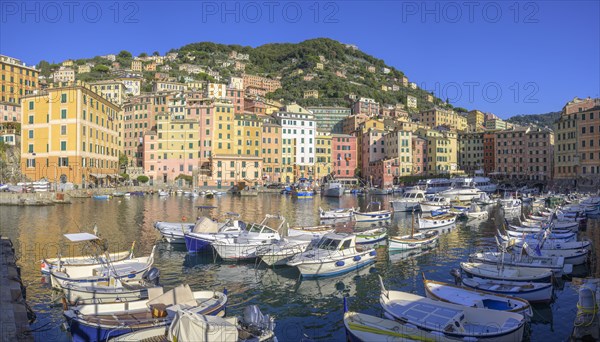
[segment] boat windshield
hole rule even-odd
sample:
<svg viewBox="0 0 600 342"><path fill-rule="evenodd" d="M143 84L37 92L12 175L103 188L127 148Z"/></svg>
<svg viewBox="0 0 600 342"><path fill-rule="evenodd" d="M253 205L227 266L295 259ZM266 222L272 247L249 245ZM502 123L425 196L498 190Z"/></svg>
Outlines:
<svg viewBox="0 0 600 342"><path fill-rule="evenodd" d="M340 242L340 240L325 238L323 238L319 245L319 249L330 250L337 250Z"/></svg>
<svg viewBox="0 0 600 342"><path fill-rule="evenodd" d="M274 230L269 227L260 224L254 223L248 228L248 232L255 233L262 233L262 232L266 233L270 233Z"/></svg>

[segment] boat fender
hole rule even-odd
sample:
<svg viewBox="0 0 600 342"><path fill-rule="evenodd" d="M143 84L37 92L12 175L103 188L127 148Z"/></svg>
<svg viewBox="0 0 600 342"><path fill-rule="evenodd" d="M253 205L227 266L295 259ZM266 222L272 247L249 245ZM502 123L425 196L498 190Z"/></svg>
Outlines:
<svg viewBox="0 0 600 342"><path fill-rule="evenodd" d="M334 264L339 267L340 267L345 265L344 261L340 261L342 260L338 261Z"/></svg>
<svg viewBox="0 0 600 342"><path fill-rule="evenodd" d="M358 256L354 256L353 260L356 261L360 261L361 260L361 256L357 255Z"/></svg>
<svg viewBox="0 0 600 342"><path fill-rule="evenodd" d="M370 251L369 254L371 256L376 256L376 251L372 250L374 251Z"/></svg>

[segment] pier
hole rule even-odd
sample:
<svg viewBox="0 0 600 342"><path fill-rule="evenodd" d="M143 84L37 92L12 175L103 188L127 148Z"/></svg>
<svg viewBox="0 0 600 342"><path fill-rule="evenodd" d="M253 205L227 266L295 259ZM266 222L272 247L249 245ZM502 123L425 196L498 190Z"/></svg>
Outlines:
<svg viewBox="0 0 600 342"><path fill-rule="evenodd" d="M32 314L25 301L24 294L24 288L21 281L20 270L16 265L15 251L11 240L5 237L0 237L0 320L2 323L0 326L0 336L2 341L33 341L33 337L29 333L30 329L29 324Z"/></svg>

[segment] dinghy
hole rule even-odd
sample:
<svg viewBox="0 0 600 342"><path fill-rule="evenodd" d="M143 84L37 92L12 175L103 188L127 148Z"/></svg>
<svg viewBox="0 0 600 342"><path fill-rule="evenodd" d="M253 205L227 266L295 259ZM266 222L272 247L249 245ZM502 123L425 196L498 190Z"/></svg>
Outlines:
<svg viewBox="0 0 600 342"><path fill-rule="evenodd" d="M480 262L495 265L502 265L521 267L544 268L553 270L555 276L560 277L564 274L569 274L573 271L571 264L566 267L564 257L545 256L537 255L537 253L527 246L521 249L521 253L519 255L511 253L495 252L480 252L474 253L469 256L469 260L472 262Z"/></svg>
<svg viewBox="0 0 600 342"><path fill-rule="evenodd" d="M381 210L381 202L371 202L369 204L364 212L356 211L354 213L354 218L356 222L364 222L385 221L391 219L391 212L387 210Z"/></svg>
<svg viewBox="0 0 600 342"><path fill-rule="evenodd" d="M434 333L442 337L468 341L513 341L517 342L522 340L526 321L523 315L516 313L463 306L434 300L406 292L387 290L384 286L381 276L379 276L381 287L380 303L386 315L398 321L413 325L419 329L430 333Z"/></svg>
<svg viewBox="0 0 600 342"><path fill-rule="evenodd" d="M356 245L373 244L385 240L387 237L387 228L376 228L370 230L358 232L353 232L356 236Z"/></svg>
<svg viewBox="0 0 600 342"><path fill-rule="evenodd" d="M153 288L150 292L148 300L119 303L80 305L67 310L63 314L67 320L73 341L102 341L134 331L149 328L169 325L179 309L186 309L198 314L207 315L224 315L227 298L226 294L213 291L198 291L192 292L188 285L181 285L163 294L161 288Z"/></svg>
<svg viewBox="0 0 600 342"><path fill-rule="evenodd" d="M287 229L288 233L288 237L297 237L301 236L310 237L314 239L320 239L324 235L332 232L336 229L331 225L320 225L318 226L304 226L288 227Z"/></svg>
<svg viewBox="0 0 600 342"><path fill-rule="evenodd" d="M320 207L319 208L319 215L321 220L337 220L348 219L352 218L353 214L355 210L354 208L340 208L336 209L324 210Z"/></svg>
<svg viewBox="0 0 600 342"><path fill-rule="evenodd" d="M475 203L471 203L470 207L468 212L466 212L466 216L471 219L479 219L483 220L488 218L488 212L486 211L482 211L480 207Z"/></svg>
<svg viewBox="0 0 600 342"><path fill-rule="evenodd" d="M389 238L389 251L402 251L418 249L427 249L432 248L438 243L439 237L439 232L436 230L430 230L424 233L415 233L414 228L414 212L413 210L411 225L411 234L403 236L393 236Z"/></svg>
<svg viewBox="0 0 600 342"><path fill-rule="evenodd" d="M525 282L551 282L553 274L551 269L543 268L519 267L496 265L474 262L461 262L460 265L463 272L469 277L475 277L489 279L514 281Z"/></svg>
<svg viewBox="0 0 600 342"><path fill-rule="evenodd" d="M521 298L533 303L548 303L552 301L553 289L552 283L517 282L500 280L485 279L473 277L475 278L462 278L462 284L470 288L491 293L499 294Z"/></svg>
<svg viewBox="0 0 600 342"><path fill-rule="evenodd" d="M531 318L533 315L532 309L528 301L515 297L498 294L492 294L432 280L426 279L423 273L423 279L426 296L431 299L471 307L518 313Z"/></svg>
<svg viewBox="0 0 600 342"><path fill-rule="evenodd" d="M363 250L356 246L356 236L352 234L330 233L323 236L315 248L304 252L295 256L287 262L287 266L298 267L302 276L307 278L333 276L349 272L366 266L374 262L376 257L376 253L374 249L367 249Z"/></svg>
<svg viewBox="0 0 600 342"><path fill-rule="evenodd" d="M290 259L296 255L306 251L316 241L308 237L299 236L297 237L287 237L272 244L258 247L256 253L259 258L268 266L281 265L285 265Z"/></svg>

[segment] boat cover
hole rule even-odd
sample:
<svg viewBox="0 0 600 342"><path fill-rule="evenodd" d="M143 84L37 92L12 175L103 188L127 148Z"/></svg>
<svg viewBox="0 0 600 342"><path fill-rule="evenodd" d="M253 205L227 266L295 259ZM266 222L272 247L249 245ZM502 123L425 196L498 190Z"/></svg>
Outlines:
<svg viewBox="0 0 600 342"><path fill-rule="evenodd" d="M203 216L203 217L198 218L194 227L192 230L193 233L218 233L219 227L218 223L207 217Z"/></svg>
<svg viewBox="0 0 600 342"><path fill-rule="evenodd" d="M190 311L184 310L179 310L174 320L168 329L168 340L173 341L192 341L205 342L238 341L237 319L235 317L231 318L222 318L215 316L200 315Z"/></svg>

